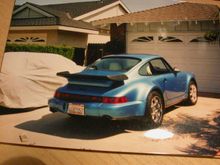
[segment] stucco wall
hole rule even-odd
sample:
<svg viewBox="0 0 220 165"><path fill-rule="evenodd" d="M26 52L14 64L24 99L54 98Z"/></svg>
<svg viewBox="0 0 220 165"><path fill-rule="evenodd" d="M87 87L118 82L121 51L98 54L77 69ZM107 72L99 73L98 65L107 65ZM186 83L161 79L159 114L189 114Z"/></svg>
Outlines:
<svg viewBox="0 0 220 165"><path fill-rule="evenodd" d="M87 46L88 34L82 33L69 32L63 31L59 31L58 33L58 37L57 44L62 45L67 45L73 47L82 48L86 48Z"/></svg>
<svg viewBox="0 0 220 165"><path fill-rule="evenodd" d="M24 44L29 44L48 45L55 45L60 46L64 45L74 47L82 48L86 48L87 45L88 35L83 33L78 33L65 31L49 30L37 30L39 31L33 30L25 31L21 30L17 31L13 30L11 30L8 36L9 43ZM45 41L36 42L30 41L34 39L35 39L37 38ZM22 39L23 37L24 42L20 41L21 42L16 42L16 40Z"/></svg>
<svg viewBox="0 0 220 165"><path fill-rule="evenodd" d="M51 31L47 31L47 45L59 45L58 40L58 31L56 30L49 30Z"/></svg>
<svg viewBox="0 0 220 165"><path fill-rule="evenodd" d="M48 34L47 33L49 32L45 31L28 31L30 32L24 31L10 31L10 32L7 39L8 41L8 43L25 44L31 44L46 45L47 43L47 38Z"/></svg>
<svg viewBox="0 0 220 165"><path fill-rule="evenodd" d="M0 31L0 44L1 42L0 47L0 68L1 70L1 66L3 58L3 54L4 50L7 37L8 33L9 25L10 25L11 15L14 5L14 0L1 0L0 3L0 28L1 26Z"/></svg>

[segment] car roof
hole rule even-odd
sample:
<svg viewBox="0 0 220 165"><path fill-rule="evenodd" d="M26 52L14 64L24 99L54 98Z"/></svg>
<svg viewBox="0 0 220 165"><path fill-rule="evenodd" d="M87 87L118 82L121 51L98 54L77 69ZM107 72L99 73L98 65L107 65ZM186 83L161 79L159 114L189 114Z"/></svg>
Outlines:
<svg viewBox="0 0 220 165"><path fill-rule="evenodd" d="M142 60L150 60L155 58L159 58L160 56L159 55L147 54L119 54L115 55L109 55L102 58L115 57L127 57L136 58Z"/></svg>

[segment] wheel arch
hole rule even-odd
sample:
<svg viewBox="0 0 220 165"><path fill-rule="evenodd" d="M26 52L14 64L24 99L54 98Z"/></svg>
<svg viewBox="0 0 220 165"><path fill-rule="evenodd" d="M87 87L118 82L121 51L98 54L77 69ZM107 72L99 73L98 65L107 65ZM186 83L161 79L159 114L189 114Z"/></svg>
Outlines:
<svg viewBox="0 0 220 165"><path fill-rule="evenodd" d="M190 82L194 82L197 88L198 88L198 86L195 76L189 76L187 81L186 88L186 92L188 93L189 92L188 89Z"/></svg>
<svg viewBox="0 0 220 165"><path fill-rule="evenodd" d="M192 83L193 81L198 88L196 80L193 76L189 81L189 84L191 81Z"/></svg>
<svg viewBox="0 0 220 165"><path fill-rule="evenodd" d="M163 104L163 108L165 108L165 102L164 95L161 89L157 87L155 87L151 89L148 94L146 98L146 100L151 92L156 92L160 94Z"/></svg>

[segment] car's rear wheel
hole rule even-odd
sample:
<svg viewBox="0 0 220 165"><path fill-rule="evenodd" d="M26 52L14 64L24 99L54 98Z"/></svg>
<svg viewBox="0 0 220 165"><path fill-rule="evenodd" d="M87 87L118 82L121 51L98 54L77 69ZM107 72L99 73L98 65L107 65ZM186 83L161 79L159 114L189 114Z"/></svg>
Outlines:
<svg viewBox="0 0 220 165"><path fill-rule="evenodd" d="M150 93L147 99L147 103L145 111L145 118L143 119L143 123L145 126L149 126L155 128L155 127L159 127L162 123L163 119L163 113L164 107L162 97L158 92L154 91Z"/></svg>
<svg viewBox="0 0 220 165"><path fill-rule="evenodd" d="M82 120L86 117L82 116L76 115L68 114L72 119L78 120Z"/></svg>
<svg viewBox="0 0 220 165"><path fill-rule="evenodd" d="M197 103L198 99L198 91L196 83L193 81L192 80L189 84L188 91L188 97L186 101L187 104L190 105L195 105Z"/></svg>

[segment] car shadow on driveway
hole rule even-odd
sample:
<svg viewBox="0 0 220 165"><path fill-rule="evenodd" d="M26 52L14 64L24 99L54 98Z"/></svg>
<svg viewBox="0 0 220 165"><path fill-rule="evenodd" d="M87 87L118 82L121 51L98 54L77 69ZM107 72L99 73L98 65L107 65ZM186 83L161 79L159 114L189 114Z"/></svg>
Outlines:
<svg viewBox="0 0 220 165"><path fill-rule="evenodd" d="M28 121L15 126L17 128L30 131L33 132L42 133L55 136L67 138L82 139L99 139L108 137L123 133L129 133L129 131L145 131L151 129L152 129L149 124L149 126L143 126L140 121L134 120L130 120L114 121L102 119L94 118L75 118L68 116L68 115L57 112L58 113L49 114L42 117L41 119L37 120ZM174 106L167 109L166 108L165 115L170 112L178 108Z"/></svg>
<svg viewBox="0 0 220 165"><path fill-rule="evenodd" d="M123 133L128 133L130 132L126 130L138 130L149 129L140 125L138 121L131 121L133 120L127 121L113 121L101 119L85 118L73 118L67 115L57 112L57 113L45 115L41 119L37 120L28 121L15 126L17 128L30 131L33 132L42 133L55 136L67 138L84 139L99 139L108 137Z"/></svg>

